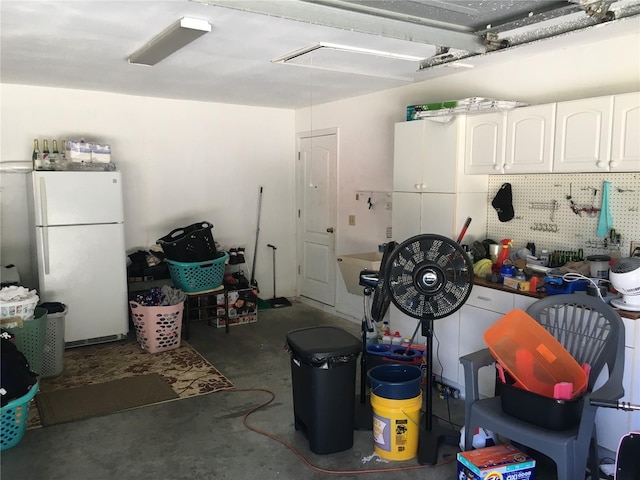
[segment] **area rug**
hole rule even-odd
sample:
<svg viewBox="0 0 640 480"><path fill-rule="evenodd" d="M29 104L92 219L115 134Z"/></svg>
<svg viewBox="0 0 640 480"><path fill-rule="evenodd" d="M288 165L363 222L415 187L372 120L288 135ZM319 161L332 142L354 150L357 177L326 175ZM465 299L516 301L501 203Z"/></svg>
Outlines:
<svg viewBox="0 0 640 480"><path fill-rule="evenodd" d="M229 380L187 343L183 341L179 348L151 354L141 348L136 342L127 341L69 349L64 352L64 369L62 374L56 377L42 379L38 396L45 393L91 385L96 385L121 379L156 373L171 387L176 396L176 400L233 388L233 384ZM43 426L36 401L30 409L28 428ZM149 404L158 402L153 400ZM112 413L119 410L105 412Z"/></svg>

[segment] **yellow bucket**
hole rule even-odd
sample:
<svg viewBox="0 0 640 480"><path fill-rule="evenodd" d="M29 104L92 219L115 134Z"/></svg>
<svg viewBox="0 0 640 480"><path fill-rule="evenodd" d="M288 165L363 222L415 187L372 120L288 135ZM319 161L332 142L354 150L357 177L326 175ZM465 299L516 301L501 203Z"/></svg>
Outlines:
<svg viewBox="0 0 640 480"><path fill-rule="evenodd" d="M373 426L374 450L380 457L390 460L409 460L417 456L419 431L419 419L422 402L422 393L416 397L403 400L390 399L384 398L371 394L371 402L373 413Z"/></svg>

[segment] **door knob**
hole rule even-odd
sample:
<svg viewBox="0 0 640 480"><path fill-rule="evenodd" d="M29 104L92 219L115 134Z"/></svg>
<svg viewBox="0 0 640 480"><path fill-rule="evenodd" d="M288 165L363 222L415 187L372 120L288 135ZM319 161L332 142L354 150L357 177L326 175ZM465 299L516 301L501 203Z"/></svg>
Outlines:
<svg viewBox="0 0 640 480"><path fill-rule="evenodd" d="M328 227L326 230L327 233L333 233L334 231L333 227Z"/></svg>

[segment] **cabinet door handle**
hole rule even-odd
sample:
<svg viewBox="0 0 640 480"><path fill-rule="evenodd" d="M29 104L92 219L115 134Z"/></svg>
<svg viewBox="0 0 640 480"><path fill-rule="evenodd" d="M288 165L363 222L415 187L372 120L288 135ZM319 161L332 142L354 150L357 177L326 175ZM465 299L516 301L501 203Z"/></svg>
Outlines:
<svg viewBox="0 0 640 480"><path fill-rule="evenodd" d="M502 166L497 164L495 164L493 168L494 170L499 172L500 170L501 172Z"/></svg>
<svg viewBox="0 0 640 480"><path fill-rule="evenodd" d="M482 296L477 296L476 298L480 300L489 301L491 301L491 298Z"/></svg>
<svg viewBox="0 0 640 480"><path fill-rule="evenodd" d="M421 187L421 185L417 183L414 185L414 186L416 190L419 190Z"/></svg>
<svg viewBox="0 0 640 480"><path fill-rule="evenodd" d="M607 167L607 163L603 161L598 161L596 164L597 167L600 168L605 168Z"/></svg>

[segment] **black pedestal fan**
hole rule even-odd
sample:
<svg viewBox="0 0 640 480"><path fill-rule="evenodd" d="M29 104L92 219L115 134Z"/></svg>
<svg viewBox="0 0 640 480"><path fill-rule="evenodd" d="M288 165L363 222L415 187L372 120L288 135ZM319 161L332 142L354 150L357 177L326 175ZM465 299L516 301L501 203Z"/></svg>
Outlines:
<svg viewBox="0 0 640 480"><path fill-rule="evenodd" d="M426 365L427 371L426 412L423 426L419 429L418 460L421 465L433 465L437 463L439 444L444 443L457 445L459 441L459 432L441 427L434 420L432 415L433 333L434 320L441 319L457 311L466 301L470 295L473 283L473 266L468 256L457 242L446 237L433 234L426 234L412 237L398 245L390 255L384 269L384 286L394 304L404 313L419 320L422 331L422 335L426 337Z"/></svg>

